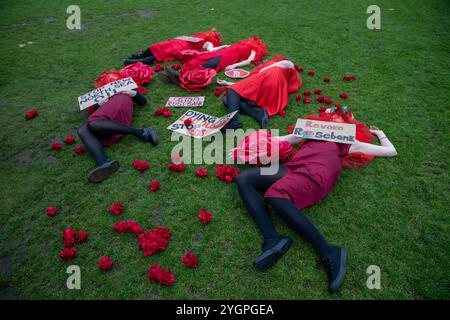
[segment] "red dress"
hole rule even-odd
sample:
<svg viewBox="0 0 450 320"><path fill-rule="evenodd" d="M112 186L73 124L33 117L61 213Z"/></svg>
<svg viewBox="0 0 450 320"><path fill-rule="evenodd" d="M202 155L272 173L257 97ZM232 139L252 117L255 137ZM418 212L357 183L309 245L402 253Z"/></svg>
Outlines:
<svg viewBox="0 0 450 320"><path fill-rule="evenodd" d="M206 35L206 33L197 33L191 36L194 37L203 39L202 41L196 42L192 42L181 40L173 39L169 39L166 41L155 43L149 46L151 51L159 63L160 62L166 62L176 60L178 52L185 50L196 50L201 51L204 43L208 41L213 43L214 47L220 45L220 43L218 43Z"/></svg>
<svg viewBox="0 0 450 320"><path fill-rule="evenodd" d="M131 126L133 115L134 104L132 99L129 95L125 94L118 94L111 97L107 102L88 117L88 122L99 120L112 120L120 123L127 126ZM110 146L121 139L124 135L105 135L101 137L102 144L105 146Z"/></svg>
<svg viewBox="0 0 450 320"><path fill-rule="evenodd" d="M304 208L315 204L321 201L333 188L342 169L341 164L341 158L348 153L351 145L324 141L312 140L307 140L293 158L284 164L288 171L284 176L269 187L265 194L265 197L284 198L291 200L298 208Z"/></svg>
<svg viewBox="0 0 450 320"><path fill-rule="evenodd" d="M242 97L255 102L259 106L267 110L270 117L271 116L280 113L286 108L289 98L289 94L297 91L302 83L297 71L294 69L288 69L276 66L260 72L261 69L279 61L271 60L271 63L265 63L254 71L252 70L251 75L247 78L240 81L228 87L234 90Z"/></svg>

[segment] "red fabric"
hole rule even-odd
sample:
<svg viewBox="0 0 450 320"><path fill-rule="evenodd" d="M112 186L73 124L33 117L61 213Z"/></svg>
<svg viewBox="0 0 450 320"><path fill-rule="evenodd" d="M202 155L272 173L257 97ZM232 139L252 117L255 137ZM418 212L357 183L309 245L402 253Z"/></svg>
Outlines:
<svg viewBox="0 0 450 320"><path fill-rule="evenodd" d="M160 62L166 62L178 59L177 58L177 53L184 50L196 50L201 51L203 46L205 42L211 42L215 47L221 45L220 33L210 30L212 31L197 33L191 36L203 39L203 40L195 43L181 40L171 39L161 42L155 43L149 46L151 51L159 63Z"/></svg>
<svg viewBox="0 0 450 320"><path fill-rule="evenodd" d="M132 99L129 95L125 94L118 94L111 97L107 102L88 117L88 122L99 120L112 120L120 123L127 126L131 126L133 114L133 103ZM105 135L101 137L102 144L105 146L110 146L120 140L124 135Z"/></svg>
<svg viewBox="0 0 450 320"><path fill-rule="evenodd" d="M134 63L129 65L121 69L120 72L125 77L131 77L139 87L140 86L150 83L154 73L152 67L141 62L136 62Z"/></svg>
<svg viewBox="0 0 450 320"><path fill-rule="evenodd" d="M277 62L277 60L272 59L259 66L252 71L250 76L228 87L238 92L237 93L242 97L255 102L259 106L267 110L269 115L272 116L283 112L288 103L290 93L294 93L301 87L302 83L298 73L295 69L286 69L278 66L272 67L262 72L258 72L263 68Z"/></svg>
<svg viewBox="0 0 450 320"><path fill-rule="evenodd" d="M194 65L187 68L182 68L179 74L179 86L183 88L188 91L198 92L203 90L203 88L211 84L214 77L217 73L214 69L206 68L199 65Z"/></svg>
<svg viewBox="0 0 450 320"><path fill-rule="evenodd" d="M341 157L345 156L349 151L350 145L324 141L311 140L307 140L297 152L292 159L284 164L288 171L281 179L272 184L265 194L265 197L285 198L290 200L299 208L304 208L315 204L321 201L333 188L342 169L341 162Z"/></svg>

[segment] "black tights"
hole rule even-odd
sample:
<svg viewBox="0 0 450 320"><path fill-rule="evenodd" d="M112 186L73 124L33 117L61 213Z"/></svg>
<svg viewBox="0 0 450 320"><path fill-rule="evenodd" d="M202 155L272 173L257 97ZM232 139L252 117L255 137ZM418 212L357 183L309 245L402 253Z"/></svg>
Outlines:
<svg viewBox="0 0 450 320"><path fill-rule="evenodd" d="M240 173L237 178L237 186L241 197L249 213L260 230L263 236L265 241L278 238L280 236L274 227L269 216L263 197L258 191L265 191L274 183L285 175L288 170L281 164L278 173L273 175L261 175L261 168L254 168L246 170ZM316 250L320 257L324 257L330 252L331 248L327 241L316 228L307 218L289 199L281 198L266 198L268 202L279 216L282 218L289 227L309 241Z"/></svg>
<svg viewBox="0 0 450 320"><path fill-rule="evenodd" d="M118 135L116 134L133 135L139 138L142 134L144 129L138 129L126 126L118 122L111 120L96 120L83 124L78 130L78 135L88 151L94 158L98 166L99 166L107 162L108 160L105 155L103 146L99 138L104 135Z"/></svg>
<svg viewBox="0 0 450 320"><path fill-rule="evenodd" d="M133 63L139 61L145 64L149 65L153 65L157 60L150 49L151 48L147 48L140 54L138 54L137 59L143 59L141 60L137 60L129 61L127 62Z"/></svg>
<svg viewBox="0 0 450 320"><path fill-rule="evenodd" d="M233 89L229 88L225 97L224 101L229 111L229 112L238 111L241 113L252 117L260 123L264 115L264 111L257 111L253 108L257 106L251 101L247 100L243 98ZM233 119L238 120L237 115Z"/></svg>

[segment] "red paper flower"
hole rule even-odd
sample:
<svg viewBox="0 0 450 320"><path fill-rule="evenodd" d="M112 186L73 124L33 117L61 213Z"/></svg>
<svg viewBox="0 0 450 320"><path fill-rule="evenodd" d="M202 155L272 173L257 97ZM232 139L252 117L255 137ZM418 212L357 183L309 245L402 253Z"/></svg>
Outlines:
<svg viewBox="0 0 450 320"><path fill-rule="evenodd" d="M320 95L316 97L317 101L322 102L324 102L325 98L323 95Z"/></svg>
<svg viewBox="0 0 450 320"><path fill-rule="evenodd" d="M315 95L320 95L322 92L322 90L320 89L315 89L314 92Z"/></svg>
<svg viewBox="0 0 450 320"><path fill-rule="evenodd" d="M171 116L172 115L171 111L165 111L162 113L163 117L167 118Z"/></svg>
<svg viewBox="0 0 450 320"><path fill-rule="evenodd" d="M340 95L340 98L345 99L346 99L350 96L346 93L340 93L339 97Z"/></svg>
<svg viewBox="0 0 450 320"><path fill-rule="evenodd" d="M198 266L198 257L194 254L191 252L187 252L182 258L182 260L185 264L188 267L193 268L197 268Z"/></svg>
<svg viewBox="0 0 450 320"><path fill-rule="evenodd" d="M148 161L146 160L142 161L140 160L136 160L132 162L133 167L137 170L141 172L141 173L144 172L149 169L150 165Z"/></svg>
<svg viewBox="0 0 450 320"><path fill-rule="evenodd" d="M176 163L172 163L168 165L169 170L173 172L181 172L185 171L185 165L184 163L174 164Z"/></svg>
<svg viewBox="0 0 450 320"><path fill-rule="evenodd" d="M224 181L228 184L236 180L236 178L240 171L239 168L235 168L230 165L226 165L218 164L215 169L217 178Z"/></svg>
<svg viewBox="0 0 450 320"><path fill-rule="evenodd" d="M73 136L68 136L64 139L64 143L69 144L67 145L74 143L75 139Z"/></svg>
<svg viewBox="0 0 450 320"><path fill-rule="evenodd" d="M114 225L113 230L118 233L128 233L132 234L137 235L141 234L144 231L142 227L136 222L132 220L128 220L130 221L119 221Z"/></svg>
<svg viewBox="0 0 450 320"><path fill-rule="evenodd" d="M295 97L296 101L300 101L302 98L303 97L299 94L298 93Z"/></svg>
<svg viewBox="0 0 450 320"><path fill-rule="evenodd" d="M62 234L64 241L64 247L70 247L74 245L76 240L75 237L77 233L76 232L73 228L66 228L68 229L63 229Z"/></svg>
<svg viewBox="0 0 450 320"><path fill-rule="evenodd" d="M203 224L207 224L212 220L212 216L211 212L208 211L202 208L200 211L199 215L198 213L198 218L200 219Z"/></svg>
<svg viewBox="0 0 450 320"><path fill-rule="evenodd" d="M296 65L294 65L295 70L300 73L302 73L304 71L303 68L299 67Z"/></svg>
<svg viewBox="0 0 450 320"><path fill-rule="evenodd" d="M164 115L165 111L167 115L167 112L171 113L170 112L169 108L165 107L161 107L163 108L159 108L154 111L154 115L156 116L160 116Z"/></svg>
<svg viewBox="0 0 450 320"><path fill-rule="evenodd" d="M29 110L24 116L27 120L29 120L34 118L39 115L37 110L33 108L34 109Z"/></svg>
<svg viewBox="0 0 450 320"><path fill-rule="evenodd" d="M51 148L54 150L61 150L62 148L62 144L58 142L55 142L51 144Z"/></svg>
<svg viewBox="0 0 450 320"><path fill-rule="evenodd" d="M59 253L60 258L67 261L70 260L74 259L76 257L78 250L77 252L77 248L73 247L74 248L64 248L64 250L63 251Z"/></svg>
<svg viewBox="0 0 450 320"><path fill-rule="evenodd" d="M311 91L306 91L302 94L305 96L310 96L311 95Z"/></svg>
<svg viewBox="0 0 450 320"><path fill-rule="evenodd" d="M76 235L77 241L76 239L77 243L83 243L87 241L88 239L88 233L84 230L79 230Z"/></svg>
<svg viewBox="0 0 450 320"><path fill-rule="evenodd" d="M160 188L160 184L158 180L153 180L150 185L150 191L154 192L159 190Z"/></svg>
<svg viewBox="0 0 450 320"><path fill-rule="evenodd" d="M188 127L192 124L192 119L189 118L184 120L184 124L187 128Z"/></svg>
<svg viewBox="0 0 450 320"><path fill-rule="evenodd" d="M326 104L330 104L334 102L333 101L331 98L328 98L324 99L324 101Z"/></svg>
<svg viewBox="0 0 450 320"><path fill-rule="evenodd" d="M326 83L329 83L331 80L331 78L327 77L325 77L323 81Z"/></svg>
<svg viewBox="0 0 450 320"><path fill-rule="evenodd" d="M109 212L116 215L121 215L119 214L123 213L124 209L123 205L119 202L115 202L108 210Z"/></svg>
<svg viewBox="0 0 450 320"><path fill-rule="evenodd" d="M315 75L315 71L313 70L309 70L308 73L308 75L313 76Z"/></svg>
<svg viewBox="0 0 450 320"><path fill-rule="evenodd" d="M108 270L112 267L113 263L109 256L105 256L98 260L98 264L99 268L103 271L107 271Z"/></svg>
<svg viewBox="0 0 450 320"><path fill-rule="evenodd" d="M154 66L154 70L155 72L159 72L164 69L163 68L163 67L158 63L157 62Z"/></svg>
<svg viewBox="0 0 450 320"><path fill-rule="evenodd" d="M154 264L148 269L147 273L147 277L150 281L161 284L167 286L173 283L175 278L174 277L169 268L165 270L158 264Z"/></svg>
<svg viewBox="0 0 450 320"><path fill-rule="evenodd" d="M307 98L304 98L303 101L303 103L307 104L311 103L311 99Z"/></svg>
<svg viewBox="0 0 450 320"><path fill-rule="evenodd" d="M181 70L179 74L179 86L187 90L187 91L191 91L195 92L202 91L204 88L212 83L212 79L217 75L216 69L206 68L200 65L191 65L185 64Z"/></svg>
<svg viewBox="0 0 450 320"><path fill-rule="evenodd" d="M165 250L171 235L169 228L157 227L151 231L147 230L142 234L138 236L138 243L139 247L143 250L145 256L150 256L157 252Z"/></svg>
<svg viewBox="0 0 450 320"><path fill-rule="evenodd" d="M56 215L58 210L56 206L51 206L46 208L47 215L50 217L52 217Z"/></svg>
<svg viewBox="0 0 450 320"><path fill-rule="evenodd" d="M206 169L202 167L196 170L196 176L199 177L206 177L207 175L207 169Z"/></svg>
<svg viewBox="0 0 450 320"><path fill-rule="evenodd" d="M141 62L136 62L127 66L126 66L120 70L120 73L124 75L126 77L131 77L138 86L141 86L149 83L153 76L153 71L152 67Z"/></svg>
<svg viewBox="0 0 450 320"><path fill-rule="evenodd" d="M85 152L85 148L81 146L77 146L74 148L74 152L78 155L80 155L84 153Z"/></svg>

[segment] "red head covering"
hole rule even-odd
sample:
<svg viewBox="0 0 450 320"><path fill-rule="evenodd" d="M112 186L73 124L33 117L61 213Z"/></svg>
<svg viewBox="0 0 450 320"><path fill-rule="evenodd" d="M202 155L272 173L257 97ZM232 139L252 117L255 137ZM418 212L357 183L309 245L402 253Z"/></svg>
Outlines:
<svg viewBox="0 0 450 320"><path fill-rule="evenodd" d="M220 46L222 45L221 38L221 33L216 31L216 29L214 28L209 31L205 32L200 32L195 34L194 36L203 38L206 42L210 42L212 43L214 47Z"/></svg>
<svg viewBox="0 0 450 320"><path fill-rule="evenodd" d="M254 64L259 64L260 61L266 56L268 49L267 50L267 46L258 36L254 36L251 38L247 38L249 39L239 41L238 44L244 45L250 47L252 51L253 49L256 53L255 59L251 62Z"/></svg>

